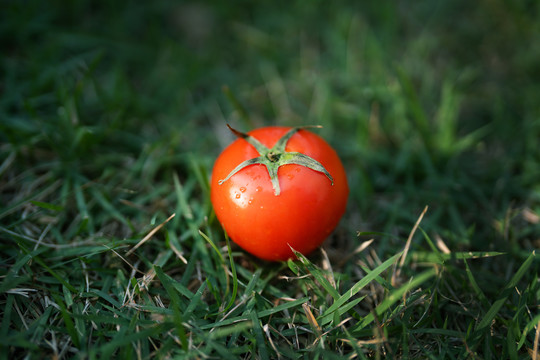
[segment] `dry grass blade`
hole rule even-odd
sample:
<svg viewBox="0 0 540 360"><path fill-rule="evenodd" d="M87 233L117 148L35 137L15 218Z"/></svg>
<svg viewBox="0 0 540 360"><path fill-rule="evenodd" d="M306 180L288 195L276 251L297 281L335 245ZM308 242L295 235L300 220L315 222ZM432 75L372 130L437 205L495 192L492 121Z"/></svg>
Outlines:
<svg viewBox="0 0 540 360"><path fill-rule="evenodd" d="M371 239L366 241L365 241L356 248L353 253L356 254L360 253L361 252L367 248L367 247L371 245L371 244L374 240L375 239Z"/></svg>
<svg viewBox="0 0 540 360"><path fill-rule="evenodd" d="M419 225L428 209L428 206L426 206L418 218L413 228L410 233L408 238L401 258L397 269L393 275L392 278L392 284L394 285L396 284L396 280L400 277L402 268L405 262L412 240L413 237Z"/></svg>
<svg viewBox="0 0 540 360"><path fill-rule="evenodd" d="M150 231L145 237L130 250L126 253L126 257L132 254L133 252L147 241L159 230L167 223L174 218L176 214L174 213L168 218L163 222Z"/></svg>
<svg viewBox="0 0 540 360"><path fill-rule="evenodd" d="M171 243L170 242L170 247L175 254L183 263L187 265L188 262L187 261L180 250L179 250Z"/></svg>
<svg viewBox="0 0 540 360"><path fill-rule="evenodd" d="M524 219L528 222L532 224L539 224L540 222L540 216L533 211L529 208L525 208L522 212L522 215Z"/></svg>
<svg viewBox="0 0 540 360"><path fill-rule="evenodd" d="M348 262L352 257L360 253L366 249L373 243L374 239L370 239L370 240L365 241L361 244L355 248L355 250L349 253L344 256L339 260L338 261L338 266L342 266Z"/></svg>
<svg viewBox="0 0 540 360"><path fill-rule="evenodd" d="M436 244L440 251L444 254L450 254L451 252L447 245L446 245L444 241L440 235L436 234L435 236Z"/></svg>
<svg viewBox="0 0 540 360"><path fill-rule="evenodd" d="M336 283L333 270L327 252L321 247L320 249L323 257L322 264L322 268L326 271L327 275L325 276L333 287L336 288Z"/></svg>
<svg viewBox="0 0 540 360"><path fill-rule="evenodd" d="M281 359L281 355L273 341L271 336L268 324L266 324L263 326L263 330L268 339L271 346L274 351L276 352L278 360L279 359Z"/></svg>
<svg viewBox="0 0 540 360"><path fill-rule="evenodd" d="M302 307L303 309L307 319L311 327L316 333L319 338L322 334L322 330L315 317L311 311L308 304L303 302Z"/></svg>
<svg viewBox="0 0 540 360"><path fill-rule="evenodd" d="M15 288L5 291L5 293L10 294L14 294L23 296L27 298L29 298L29 293L38 291L37 289L27 288Z"/></svg>

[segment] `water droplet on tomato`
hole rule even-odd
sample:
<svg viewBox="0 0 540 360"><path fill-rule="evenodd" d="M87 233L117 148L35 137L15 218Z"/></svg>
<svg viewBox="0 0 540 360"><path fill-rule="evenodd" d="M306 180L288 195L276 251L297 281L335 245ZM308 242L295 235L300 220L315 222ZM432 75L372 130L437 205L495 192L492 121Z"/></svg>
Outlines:
<svg viewBox="0 0 540 360"><path fill-rule="evenodd" d="M246 190L246 188L245 187L240 187L239 191L240 190L243 194Z"/></svg>
<svg viewBox="0 0 540 360"><path fill-rule="evenodd" d="M241 194L237 193L236 192L235 198L238 199L241 197Z"/></svg>
<svg viewBox="0 0 540 360"><path fill-rule="evenodd" d="M262 189L261 185L260 187L259 185L256 189L256 192L260 192Z"/></svg>

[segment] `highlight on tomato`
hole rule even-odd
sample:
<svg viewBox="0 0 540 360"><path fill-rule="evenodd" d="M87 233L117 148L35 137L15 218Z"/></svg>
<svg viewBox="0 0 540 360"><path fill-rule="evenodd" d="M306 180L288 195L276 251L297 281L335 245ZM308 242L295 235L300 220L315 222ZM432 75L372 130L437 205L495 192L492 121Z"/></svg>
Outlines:
<svg viewBox="0 0 540 360"><path fill-rule="evenodd" d="M218 220L232 240L246 251L262 259L273 261L282 261L295 257L291 248L305 255L316 249L334 230L345 211L349 190L345 170L335 150L319 136L303 127L263 127L244 134L228 126L238 138L221 152L216 160L213 168L211 180L211 201Z"/></svg>

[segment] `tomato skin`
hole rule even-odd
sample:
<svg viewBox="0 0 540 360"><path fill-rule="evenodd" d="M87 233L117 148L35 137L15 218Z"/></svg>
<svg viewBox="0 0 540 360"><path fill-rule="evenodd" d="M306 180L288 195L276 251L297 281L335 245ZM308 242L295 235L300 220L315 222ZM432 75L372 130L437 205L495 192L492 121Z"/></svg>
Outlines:
<svg viewBox="0 0 540 360"><path fill-rule="evenodd" d="M324 174L300 165L288 164L278 168L278 177L281 189L280 195L276 196L266 167L261 164L251 165L241 170L220 185L218 181L225 178L236 166L244 161L259 156L255 148L244 139L237 139L226 148L218 157L214 165L211 181L211 201L218 219L232 240L249 253L266 260L279 261L294 257L291 247L305 255L316 249L333 231L345 211L349 190L345 170L335 151L319 136L302 128L290 138L286 147L286 152L300 152L320 162L332 176L334 180L334 185ZM265 145L270 149L291 127L264 127L247 133Z"/></svg>

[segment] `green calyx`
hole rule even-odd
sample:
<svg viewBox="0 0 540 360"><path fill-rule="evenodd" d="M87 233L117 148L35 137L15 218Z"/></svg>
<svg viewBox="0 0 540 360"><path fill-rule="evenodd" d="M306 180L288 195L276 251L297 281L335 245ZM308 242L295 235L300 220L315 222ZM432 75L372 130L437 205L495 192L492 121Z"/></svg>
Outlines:
<svg viewBox="0 0 540 360"><path fill-rule="evenodd" d="M236 130L227 124L230 130L238 137L244 139L256 149L260 156L245 161L240 164L228 174L226 178L217 182L221 185L239 171L248 166L256 164L261 164L266 166L271 180L275 196L280 195L280 187L278 177L278 170L280 166L288 164L294 164L306 167L315 171L323 173L330 180L332 185L334 184L333 178L327 170L316 160L304 154L297 152L286 152L285 150L288 140L299 130L303 128L312 127L320 128L322 126L306 126L293 128L282 136L271 149L267 147L254 137Z"/></svg>

